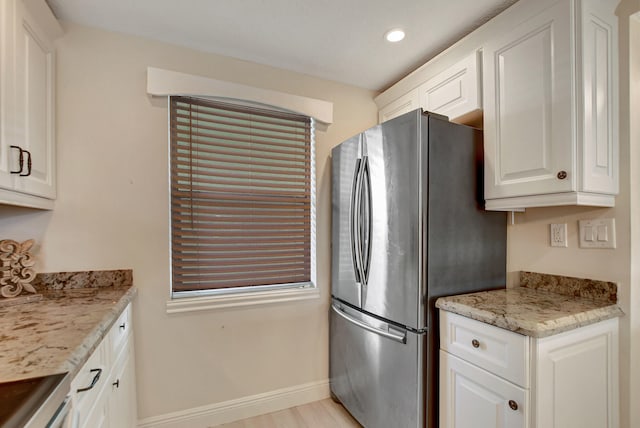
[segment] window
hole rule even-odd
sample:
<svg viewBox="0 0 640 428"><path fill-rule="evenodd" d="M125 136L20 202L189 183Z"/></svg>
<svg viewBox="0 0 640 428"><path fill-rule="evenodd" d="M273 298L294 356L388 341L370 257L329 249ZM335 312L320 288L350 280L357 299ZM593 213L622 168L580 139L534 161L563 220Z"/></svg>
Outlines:
<svg viewBox="0 0 640 428"><path fill-rule="evenodd" d="M170 102L171 221L172 289L174 296L235 291L262 290L284 287L313 286L314 262L315 202L313 127L309 117L278 111L195 98L172 96Z"/></svg>

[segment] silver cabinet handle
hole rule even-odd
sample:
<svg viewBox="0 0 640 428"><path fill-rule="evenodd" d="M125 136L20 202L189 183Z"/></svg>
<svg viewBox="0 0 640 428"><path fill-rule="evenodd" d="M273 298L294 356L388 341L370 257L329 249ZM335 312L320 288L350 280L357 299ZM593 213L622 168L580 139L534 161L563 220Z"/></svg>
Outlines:
<svg viewBox="0 0 640 428"><path fill-rule="evenodd" d="M92 373L96 373L93 378L91 384L87 387L77 389L78 393L87 391L92 389L96 384L100 378L100 377L102 373L102 369L100 368L96 368L98 369L91 369L90 372Z"/></svg>
<svg viewBox="0 0 640 428"><path fill-rule="evenodd" d="M349 322L358 326L366 330L384 337L406 345L406 334L402 335L396 334L386 331L380 329L372 326L366 323L356 319L350 316L343 311L334 304L332 304L332 310L337 314Z"/></svg>

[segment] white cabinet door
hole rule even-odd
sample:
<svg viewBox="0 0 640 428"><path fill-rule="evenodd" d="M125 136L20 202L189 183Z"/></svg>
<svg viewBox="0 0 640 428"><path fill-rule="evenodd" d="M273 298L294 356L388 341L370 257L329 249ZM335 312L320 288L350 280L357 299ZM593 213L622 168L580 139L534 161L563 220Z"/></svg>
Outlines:
<svg viewBox="0 0 640 428"><path fill-rule="evenodd" d="M14 26L16 14L15 9L16 5L13 0L0 0L0 189L13 189L15 178L10 172L16 165L17 156L13 161L12 155L19 153L10 147L17 142L17 133L15 123L15 103L16 93L14 79L15 75L14 44L15 35Z"/></svg>
<svg viewBox="0 0 640 428"><path fill-rule="evenodd" d="M618 165L619 161L618 144L618 93L617 78L618 74L617 47L617 17L611 12L617 3L595 0L582 0L580 14L582 26L581 36L582 68L582 95L583 99L581 116L582 126L580 138L581 145L583 180L579 189L587 192L617 194L619 190L618 179Z"/></svg>
<svg viewBox="0 0 640 428"><path fill-rule="evenodd" d="M113 374L111 377L111 390L109 400L109 420L111 428L134 428L137 423L136 398L135 376L133 342L130 338L115 364Z"/></svg>
<svg viewBox="0 0 640 428"><path fill-rule="evenodd" d="M572 117L573 80L572 67L573 52L571 48L572 32L571 9L572 1L561 1L554 6L520 24L511 31L487 41L484 47L484 80L485 110L484 114L485 146L485 195L487 199L574 191L576 182L575 151Z"/></svg>
<svg viewBox="0 0 640 428"><path fill-rule="evenodd" d="M440 390L439 394L440 404L440 428L527 428L528 412L528 391L518 387L500 378L446 352L440 350Z"/></svg>
<svg viewBox="0 0 640 428"><path fill-rule="evenodd" d="M537 427L552 428L618 428L617 413L616 409L618 404L617 377L618 319L613 319L600 323L538 340L537 347L537 366L535 387L536 403L535 417Z"/></svg>
<svg viewBox="0 0 640 428"><path fill-rule="evenodd" d="M96 404L96 405L87 416L84 427L87 428L109 428L110 424L108 412L107 403L103 401Z"/></svg>
<svg viewBox="0 0 640 428"><path fill-rule="evenodd" d="M420 98L418 89L415 89L382 108L379 112L379 122L381 123L416 109L420 107Z"/></svg>
<svg viewBox="0 0 640 428"><path fill-rule="evenodd" d="M453 121L460 121L466 116L482 109L482 89L480 79L480 53L474 52L463 60L432 78L418 88L420 96L420 105L424 110L444 115Z"/></svg>
<svg viewBox="0 0 640 428"><path fill-rule="evenodd" d="M16 128L19 132L16 145L22 149L23 163L23 171L16 180L16 191L52 199L56 197L55 178L54 130L54 53L53 46L42 29L21 1L17 1L18 18L16 22L16 87L17 91L16 104Z"/></svg>
<svg viewBox="0 0 640 428"><path fill-rule="evenodd" d="M137 413L135 375L135 365L131 319L131 305L129 304L114 324L73 380L71 386L71 395L73 399L73 409L69 418L71 428L95 428L99 427L112 428L134 428L137 423ZM124 329L120 326L125 323Z"/></svg>

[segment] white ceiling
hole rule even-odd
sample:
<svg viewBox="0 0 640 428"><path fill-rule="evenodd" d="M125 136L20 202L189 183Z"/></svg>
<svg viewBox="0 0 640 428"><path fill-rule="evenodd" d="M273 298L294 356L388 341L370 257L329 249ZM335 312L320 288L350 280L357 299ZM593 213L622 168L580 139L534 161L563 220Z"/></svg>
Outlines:
<svg viewBox="0 0 640 428"><path fill-rule="evenodd" d="M290 70L373 90L383 90L516 1L512 0L193 0L47 0L59 19L119 32L131 34ZM404 28L407 34L404 41L393 45L383 39L384 32L396 27Z"/></svg>

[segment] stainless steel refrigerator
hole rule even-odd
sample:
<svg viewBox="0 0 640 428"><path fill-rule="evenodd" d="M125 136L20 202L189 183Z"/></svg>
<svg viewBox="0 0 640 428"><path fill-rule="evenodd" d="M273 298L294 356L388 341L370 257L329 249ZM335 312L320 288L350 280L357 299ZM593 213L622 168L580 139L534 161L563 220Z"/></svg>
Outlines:
<svg viewBox="0 0 640 428"><path fill-rule="evenodd" d="M506 214L497 212L488 212L483 209L482 185L483 181L482 134L479 130L449 122L445 117L423 112L419 109L383 123L349 139L332 150L332 300L330 320L330 384L332 397L343 405L366 428L388 428L437 427L437 370L438 326L434 301L440 296L504 287L506 266Z"/></svg>

